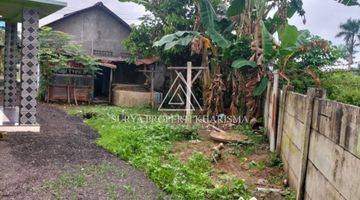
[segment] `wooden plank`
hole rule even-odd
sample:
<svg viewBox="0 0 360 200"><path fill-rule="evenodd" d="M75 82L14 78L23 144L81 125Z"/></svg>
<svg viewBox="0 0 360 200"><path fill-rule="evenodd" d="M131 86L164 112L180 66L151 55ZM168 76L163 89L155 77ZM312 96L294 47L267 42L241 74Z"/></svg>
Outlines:
<svg viewBox="0 0 360 200"><path fill-rule="evenodd" d="M168 67L168 69L179 70L187 70L187 67L183 66L170 66L172 67ZM197 70L207 69L204 67L199 67L193 66L192 69Z"/></svg>
<svg viewBox="0 0 360 200"><path fill-rule="evenodd" d="M155 108L154 92L154 85L155 69L153 65L151 68L152 73L151 71L151 90L150 88L151 92L151 104L152 108Z"/></svg>
<svg viewBox="0 0 360 200"><path fill-rule="evenodd" d="M187 62L187 79L186 83L187 87L186 92L186 123L189 124L191 123L191 100L192 90L191 92L192 86L192 64L191 62Z"/></svg>
<svg viewBox="0 0 360 200"><path fill-rule="evenodd" d="M309 155L309 159L314 165L324 176L339 192L343 196L348 200L358 200L360 196L360 178L359 174L360 170L360 159L359 159L338 145L336 145L333 141L321 134L317 132L313 131L311 135L310 150Z"/></svg>
<svg viewBox="0 0 360 200"><path fill-rule="evenodd" d="M305 188L306 192L305 199L324 200L345 200L345 198L338 192L334 186L330 184L327 180L316 168L310 161L308 164L308 166L306 184Z"/></svg>
<svg viewBox="0 0 360 200"><path fill-rule="evenodd" d="M301 150L304 139L305 125L300 121L294 117L289 115L288 113L285 113L284 118L284 123L283 130L284 134L287 134L290 139L297 147L297 148Z"/></svg>

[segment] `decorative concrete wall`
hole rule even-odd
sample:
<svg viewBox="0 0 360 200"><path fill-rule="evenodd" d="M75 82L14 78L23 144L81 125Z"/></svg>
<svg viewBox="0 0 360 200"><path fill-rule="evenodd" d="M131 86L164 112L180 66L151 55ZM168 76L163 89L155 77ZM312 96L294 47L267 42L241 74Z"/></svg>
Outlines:
<svg viewBox="0 0 360 200"><path fill-rule="evenodd" d="M37 111L36 109L37 103L36 97L37 98L38 87L39 67L38 55L39 43L38 39L39 19L39 12L35 9L24 9L23 13L22 30L22 40L21 44L22 48L21 69L21 89L20 118L20 124L31 125L37 125L36 115Z"/></svg>
<svg viewBox="0 0 360 200"><path fill-rule="evenodd" d="M2 104L6 107L13 107L18 106L17 83L17 73L16 69L17 59L17 24L15 23L6 23L5 30L5 49L4 51L5 55L4 82L4 104Z"/></svg>

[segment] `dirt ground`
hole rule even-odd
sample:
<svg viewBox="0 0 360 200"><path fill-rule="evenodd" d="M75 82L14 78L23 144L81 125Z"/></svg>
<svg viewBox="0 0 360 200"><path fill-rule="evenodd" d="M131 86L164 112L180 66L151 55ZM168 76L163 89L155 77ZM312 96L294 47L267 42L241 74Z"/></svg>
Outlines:
<svg viewBox="0 0 360 200"><path fill-rule="evenodd" d="M221 157L217 161L212 163L214 170L211 177L216 180L223 175L230 175L244 180L249 187L255 197L259 200L261 199L270 200L284 199L283 193L284 195L286 189L283 184L283 182L286 177L284 172L280 166L267 166L267 163L271 160L271 156L267 142L256 146L256 149L245 155L238 156L234 151L235 148L230 145L225 144L224 148L221 151ZM214 147L219 145L219 142L213 141L210 137L210 132L207 130L201 130L199 133L200 140L192 142L177 142L173 150L180 160L186 161L195 152L200 152L212 159L214 155ZM262 188L269 188L279 190L283 191L279 193L260 194L256 192L257 187Z"/></svg>
<svg viewBox="0 0 360 200"><path fill-rule="evenodd" d="M97 137L97 133L83 123L81 119L69 116L64 112L54 107L45 104L41 104L37 107L39 112L38 121L41 126L41 133L9 133L5 141L0 141L0 199L119 199L158 199L164 196L153 183L147 179L143 173L135 169L94 144Z"/></svg>

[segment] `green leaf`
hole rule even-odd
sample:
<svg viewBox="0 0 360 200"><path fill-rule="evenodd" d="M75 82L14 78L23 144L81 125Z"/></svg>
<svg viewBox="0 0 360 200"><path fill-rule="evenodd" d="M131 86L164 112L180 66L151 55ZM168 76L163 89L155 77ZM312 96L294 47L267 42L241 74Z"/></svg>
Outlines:
<svg viewBox="0 0 360 200"><path fill-rule="evenodd" d="M263 47L265 61L271 60L274 56L276 52L273 48L273 38L272 36L267 29L263 21L259 22L261 23L262 43L262 47Z"/></svg>
<svg viewBox="0 0 360 200"><path fill-rule="evenodd" d="M205 33L208 34L214 43L220 47L224 49L228 48L229 46L230 48L231 43L222 36L221 34L214 30L209 30Z"/></svg>
<svg viewBox="0 0 360 200"><path fill-rule="evenodd" d="M344 5L349 6L353 6L358 5L359 7L360 3L359 4L358 0L337 0L338 2Z"/></svg>
<svg viewBox="0 0 360 200"><path fill-rule="evenodd" d="M189 45L189 43L193 40L194 36L195 35L188 35L184 37L179 39L177 43L177 45L185 46Z"/></svg>
<svg viewBox="0 0 360 200"><path fill-rule="evenodd" d="M246 66L250 66L251 67L256 68L257 66L255 62L251 61L241 58L236 60L232 63L232 68L234 68L238 69L242 68Z"/></svg>
<svg viewBox="0 0 360 200"><path fill-rule="evenodd" d="M188 44L193 40L194 36L192 35L188 35L184 37L165 44L164 50L169 50L177 45L184 46L190 45Z"/></svg>
<svg viewBox="0 0 360 200"><path fill-rule="evenodd" d="M281 42L281 47L279 51L280 55L286 56L287 55L292 53L297 47L297 43L300 33L296 27L291 25L286 24L285 27L279 30L278 31L279 38Z"/></svg>
<svg viewBox="0 0 360 200"><path fill-rule="evenodd" d="M209 29L215 30L215 27L214 22L219 20L213 7L210 1L208 0L200 0L199 4L200 6L200 15L202 24L206 30L211 30Z"/></svg>
<svg viewBox="0 0 360 200"><path fill-rule="evenodd" d="M157 47L162 46L167 43L172 42L178 37L174 34L169 34L164 36L160 39L161 40L155 42L153 46Z"/></svg>
<svg viewBox="0 0 360 200"><path fill-rule="evenodd" d="M177 31L179 32L174 32L176 33L166 35L158 41L154 42L153 46L155 47L159 47L165 45L164 50L168 50L176 46L177 45L185 46L189 45L189 44L195 36L199 35L200 33L193 31Z"/></svg>
<svg viewBox="0 0 360 200"><path fill-rule="evenodd" d="M286 24L284 28L278 31L279 35L279 38L281 42L281 46L285 48L296 46L296 44L298 37L300 34L296 26L291 26L293 25Z"/></svg>
<svg viewBox="0 0 360 200"><path fill-rule="evenodd" d="M166 43L164 49L165 51L169 50L174 47L176 46L178 41L174 41Z"/></svg>
<svg viewBox="0 0 360 200"><path fill-rule="evenodd" d="M216 31L215 24L215 22L219 20L213 7L210 1L208 0L200 0L200 11L201 20L202 24L206 30L206 34L209 35L213 42L217 45L222 48L227 48L232 44L227 40L225 39L223 35Z"/></svg>
<svg viewBox="0 0 360 200"><path fill-rule="evenodd" d="M196 36L200 34L199 32L193 31L178 31L174 33L177 37L181 37L186 34L196 35Z"/></svg>
<svg viewBox="0 0 360 200"><path fill-rule="evenodd" d="M263 94L267 87L268 81L269 80L267 76L266 76L262 77L262 78L259 84L255 89L254 92L254 96L259 96Z"/></svg>
<svg viewBox="0 0 360 200"><path fill-rule="evenodd" d="M227 16L230 17L240 15L243 11L245 7L245 0L233 0L230 5L230 6L227 11Z"/></svg>

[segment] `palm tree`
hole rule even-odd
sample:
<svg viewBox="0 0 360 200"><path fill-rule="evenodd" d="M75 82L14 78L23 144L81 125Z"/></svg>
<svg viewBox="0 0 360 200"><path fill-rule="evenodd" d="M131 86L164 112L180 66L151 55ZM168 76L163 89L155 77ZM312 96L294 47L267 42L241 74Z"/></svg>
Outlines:
<svg viewBox="0 0 360 200"><path fill-rule="evenodd" d="M348 63L349 69L351 69L351 65L354 63L353 58L354 60L354 55L356 52L356 47L360 45L358 42L357 44L357 36L360 41L360 20L358 19L351 19L351 18L347 20L346 23L341 24L340 27L341 31L335 36L338 37L343 37L344 40L346 44L347 50L349 54Z"/></svg>

